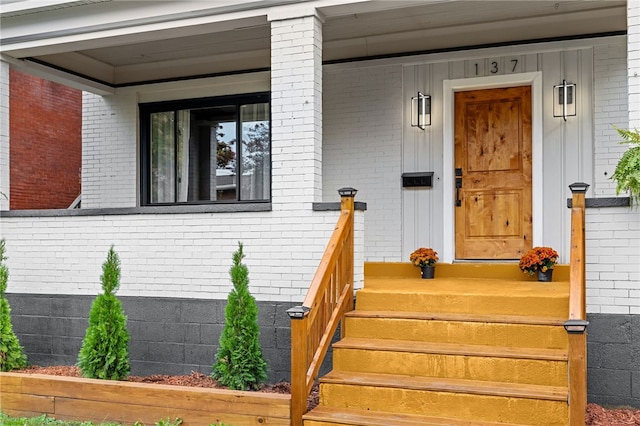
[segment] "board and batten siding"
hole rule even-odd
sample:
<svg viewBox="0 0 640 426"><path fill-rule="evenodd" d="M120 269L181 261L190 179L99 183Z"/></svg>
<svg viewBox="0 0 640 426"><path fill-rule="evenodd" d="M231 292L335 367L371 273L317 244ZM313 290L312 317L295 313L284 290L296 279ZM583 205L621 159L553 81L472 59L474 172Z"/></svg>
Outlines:
<svg viewBox="0 0 640 426"><path fill-rule="evenodd" d="M405 103L405 116L403 146L403 172L422 171L434 171L434 187L430 189L402 189L403 207L403 259L417 247L427 245L443 249L453 233L453 229L444 218L454 214L454 209L446 207L452 200L444 195L453 189L445 183L453 180L453 165L445 162L452 157L453 131L445 128L447 121L443 115L452 110L451 105L442 105L448 94L443 93L443 81L454 80L464 85L464 79L473 79L472 87L498 87L502 84L515 85L506 76L517 77L517 73L541 73L542 84L532 94L534 105L533 112L534 152L533 164L534 172L534 245L551 245L561 253L563 261L568 260L569 242L569 217L565 199L569 196L568 184L578 181L592 182L592 121L591 101L593 73L593 50L589 48L517 55L514 47L511 54L501 56L496 52L490 55L457 61L408 66L404 70L404 98L408 99L419 90L432 95L432 125L425 131L410 127L409 104ZM579 86L578 115L565 122L560 118L552 118L552 86L562 82L563 78ZM536 108L535 103L541 99L542 105Z"/></svg>

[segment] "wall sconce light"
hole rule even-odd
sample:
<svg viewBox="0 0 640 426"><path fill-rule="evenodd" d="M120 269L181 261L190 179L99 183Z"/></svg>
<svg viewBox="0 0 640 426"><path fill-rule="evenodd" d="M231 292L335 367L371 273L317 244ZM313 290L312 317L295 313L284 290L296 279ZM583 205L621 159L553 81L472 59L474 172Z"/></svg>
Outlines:
<svg viewBox="0 0 640 426"><path fill-rule="evenodd" d="M411 127L418 127L424 131L426 127L431 125L431 96L418 92L417 96L411 98Z"/></svg>
<svg viewBox="0 0 640 426"><path fill-rule="evenodd" d="M585 332L589 322L585 320L574 319L570 319L562 323L565 329L568 334L581 334Z"/></svg>
<svg viewBox="0 0 640 426"><path fill-rule="evenodd" d="M553 99L554 104L553 107L553 117L562 117L566 122L568 116L576 116L576 84L566 82L566 80L563 80L562 84L554 86Z"/></svg>

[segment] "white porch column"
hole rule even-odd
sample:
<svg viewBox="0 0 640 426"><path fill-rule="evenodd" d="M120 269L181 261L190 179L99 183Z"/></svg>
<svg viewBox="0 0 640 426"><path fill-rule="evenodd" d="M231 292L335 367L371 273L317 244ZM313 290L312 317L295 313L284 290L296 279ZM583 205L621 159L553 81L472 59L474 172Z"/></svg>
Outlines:
<svg viewBox="0 0 640 426"><path fill-rule="evenodd" d="M10 182L10 164L9 160L10 150L9 146L10 141L9 120L9 112L10 102L9 98L10 80L10 67L8 63L0 59L0 210L9 210Z"/></svg>
<svg viewBox="0 0 640 426"><path fill-rule="evenodd" d="M640 128L640 1L634 0L627 0L627 52L628 74L628 92L629 114L629 129Z"/></svg>
<svg viewBox="0 0 640 426"><path fill-rule="evenodd" d="M272 210L309 210L313 201L321 201L322 183L322 19L314 9L292 11L288 13L281 12L268 15L271 22L271 89L272 121Z"/></svg>

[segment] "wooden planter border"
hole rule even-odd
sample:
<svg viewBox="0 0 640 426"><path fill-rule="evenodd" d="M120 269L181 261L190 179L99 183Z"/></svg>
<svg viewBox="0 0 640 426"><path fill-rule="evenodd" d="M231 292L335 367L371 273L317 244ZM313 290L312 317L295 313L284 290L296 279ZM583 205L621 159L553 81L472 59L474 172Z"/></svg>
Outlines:
<svg viewBox="0 0 640 426"><path fill-rule="evenodd" d="M222 423L233 426L250 425L290 425L290 395L270 393L235 391L220 389L201 388L66 377L35 374L11 373L0 373L0 411L13 416L34 416L45 414L63 420L89 420L95 422L117 422L131 425L137 421L144 425L153 425L161 419L180 417L184 426L195 426Z"/></svg>

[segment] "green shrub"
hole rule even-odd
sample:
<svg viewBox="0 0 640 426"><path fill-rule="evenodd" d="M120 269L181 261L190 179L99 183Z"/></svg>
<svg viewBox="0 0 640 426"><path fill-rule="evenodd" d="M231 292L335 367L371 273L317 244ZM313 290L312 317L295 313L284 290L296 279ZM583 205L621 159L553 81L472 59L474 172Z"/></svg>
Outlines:
<svg viewBox="0 0 640 426"><path fill-rule="evenodd" d="M22 368L27 366L27 359L22 346L21 346L17 337L13 331L10 313L11 313L10 306L5 294L7 288L9 272L5 262L5 242L3 238L0 242L0 371L9 371L13 369Z"/></svg>
<svg viewBox="0 0 640 426"><path fill-rule="evenodd" d="M78 358L78 365L84 377L115 380L119 380L127 377L130 371L129 354L129 334L126 326L127 320L120 302L115 293L119 287L120 273L120 261L112 245L102 266L103 273L101 277L103 294L98 295L92 304L89 316L89 323Z"/></svg>
<svg viewBox="0 0 640 426"><path fill-rule="evenodd" d="M629 149L625 151L618 163L611 178L616 181L616 194L624 191L628 191L633 202L637 205L640 201L640 134L637 129L633 130L628 130L616 128L617 131L624 140L619 143L630 145Z"/></svg>
<svg viewBox="0 0 640 426"><path fill-rule="evenodd" d="M212 377L216 379L222 384L236 390L256 389L267 380L266 363L262 355L259 340L258 307L248 288L249 283L248 268L242 262L244 256L242 243L238 243L239 247L233 255L233 265L230 270L231 281L234 287L228 297L228 301L225 311L225 324L219 342L219 347L213 367Z"/></svg>

